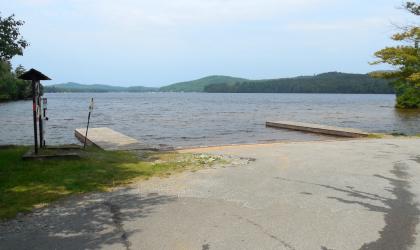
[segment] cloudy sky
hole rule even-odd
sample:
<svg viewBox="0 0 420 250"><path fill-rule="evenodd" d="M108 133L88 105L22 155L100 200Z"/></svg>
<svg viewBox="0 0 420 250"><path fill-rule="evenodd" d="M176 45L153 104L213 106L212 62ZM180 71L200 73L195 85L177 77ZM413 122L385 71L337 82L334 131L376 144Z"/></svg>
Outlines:
<svg viewBox="0 0 420 250"><path fill-rule="evenodd" d="M96 83L126 86L134 85L159 86L179 81L195 79L208 75L229 75L255 79L309 75L330 71L365 73L379 68L367 64L374 59L373 53L384 46L393 45L388 36L396 32L395 26L411 22L410 15L399 8L403 0L190 0L0 0L0 9L2 17L14 13L18 18L27 21L21 32L32 45L25 50L24 56L13 58L14 65L21 64L28 68L36 68L53 78L52 84L72 81L90 84Z"/></svg>

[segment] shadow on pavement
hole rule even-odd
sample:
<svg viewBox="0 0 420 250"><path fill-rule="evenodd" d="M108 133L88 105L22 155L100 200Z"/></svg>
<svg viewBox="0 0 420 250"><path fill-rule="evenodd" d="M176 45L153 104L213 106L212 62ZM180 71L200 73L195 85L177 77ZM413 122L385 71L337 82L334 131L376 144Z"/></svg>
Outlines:
<svg viewBox="0 0 420 250"><path fill-rule="evenodd" d="M36 213L30 214L21 218L0 224L0 240L1 244L0 249L97 249L109 245L115 246L119 249L130 249L129 237L134 233L141 231L141 228L130 231L124 230L124 222L138 219L147 216L152 213L157 206L174 201L177 198L151 194L145 197L138 194L134 194L124 191L119 191L116 193L99 193L88 196L88 199L72 198L65 201L66 205L57 204Z"/></svg>
<svg viewBox="0 0 420 250"><path fill-rule="evenodd" d="M279 177L276 178L285 181L294 182L318 186L333 190L345 194L348 198L329 196L328 199L332 199L347 204L354 204L359 205L371 211L383 213L386 226L379 232L380 236L376 241L363 244L360 250L407 250L415 244L416 228L420 221L420 211L417 204L414 200L415 196L410 190L411 186L409 180L410 176L408 172L408 166L403 163L395 163L393 169L389 172L397 178L391 178L380 175L374 175L374 177L384 179L392 186L386 190L394 195L394 199L387 198L376 194L358 190L354 187L350 186L343 188L327 185L297 180L293 180ZM368 202L379 201L384 205L375 205ZM330 249L325 246L321 246L321 249Z"/></svg>

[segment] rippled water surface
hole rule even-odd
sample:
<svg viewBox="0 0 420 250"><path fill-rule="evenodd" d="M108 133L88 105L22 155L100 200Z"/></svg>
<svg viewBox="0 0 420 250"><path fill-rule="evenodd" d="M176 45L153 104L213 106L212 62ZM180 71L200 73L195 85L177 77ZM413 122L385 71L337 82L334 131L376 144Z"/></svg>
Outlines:
<svg viewBox="0 0 420 250"><path fill-rule="evenodd" d="M263 142L279 140L313 140L326 139L322 136L265 127L265 120L289 120L357 128L372 132L400 132L408 134L420 133L420 112L401 112L394 109L394 95L354 95L332 94L218 94L196 93L55 93L46 95L48 102L47 143L54 144L75 143L74 129L86 126L89 100L92 96L95 100L95 108L91 121L92 127L108 127L153 145L162 144L179 147ZM0 144L31 144L33 135L31 105L31 101L20 101L18 102L0 103Z"/></svg>

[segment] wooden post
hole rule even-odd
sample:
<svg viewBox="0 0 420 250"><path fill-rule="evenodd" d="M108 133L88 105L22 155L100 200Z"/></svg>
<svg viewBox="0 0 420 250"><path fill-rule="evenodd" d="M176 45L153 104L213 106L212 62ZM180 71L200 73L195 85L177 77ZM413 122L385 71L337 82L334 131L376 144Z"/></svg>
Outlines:
<svg viewBox="0 0 420 250"><path fill-rule="evenodd" d="M40 72L34 69L29 70L18 77L20 79L30 81L32 82L32 102L33 100L32 106L33 112L34 134L34 146L35 154L38 154L38 138L37 123L37 119L38 111L41 112L41 110L38 110L39 101L40 80L49 80L51 79ZM39 126L41 131L40 136L40 144L42 145L43 136L41 135L42 133L42 122L40 117L39 123L40 122Z"/></svg>

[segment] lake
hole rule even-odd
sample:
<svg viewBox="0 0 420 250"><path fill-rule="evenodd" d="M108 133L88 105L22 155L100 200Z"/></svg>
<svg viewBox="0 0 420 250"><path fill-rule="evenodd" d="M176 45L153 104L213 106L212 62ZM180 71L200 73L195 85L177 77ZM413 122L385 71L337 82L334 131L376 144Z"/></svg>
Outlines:
<svg viewBox="0 0 420 250"><path fill-rule="evenodd" d="M394 108L395 95L386 95L320 94L236 94L184 93L48 93L48 120L46 131L47 144L65 144L77 142L74 136L74 129L86 126L90 97L95 99L95 108L91 120L91 127L108 127L145 142L154 145L167 145L177 147L185 147L250 143L260 143L287 140L301 141L306 140L321 140L329 137L292 131L266 128L264 123L268 120L289 120L362 129L371 132L398 132L408 134L420 133L420 112L401 112ZM19 102L0 103L0 144L33 144L33 134L31 101L17 101Z"/></svg>

